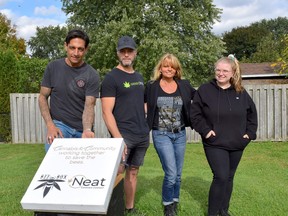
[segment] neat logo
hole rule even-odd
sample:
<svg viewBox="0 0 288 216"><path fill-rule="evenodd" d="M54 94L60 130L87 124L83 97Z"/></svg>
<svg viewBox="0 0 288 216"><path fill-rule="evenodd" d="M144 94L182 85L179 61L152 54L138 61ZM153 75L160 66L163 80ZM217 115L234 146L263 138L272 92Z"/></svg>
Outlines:
<svg viewBox="0 0 288 216"><path fill-rule="evenodd" d="M65 181L67 175L62 175L52 176L45 174L46 175L41 175L39 182L43 182L38 186L33 190L35 190L41 188L43 188L44 189L43 194L43 198L48 194L51 189L55 188L61 191L61 189L58 183L62 182L66 182Z"/></svg>
<svg viewBox="0 0 288 216"><path fill-rule="evenodd" d="M68 180L69 186L73 188L92 188L99 189L104 188L106 179L102 178L98 179L89 179L82 175L77 175L79 176L74 176L73 178Z"/></svg>

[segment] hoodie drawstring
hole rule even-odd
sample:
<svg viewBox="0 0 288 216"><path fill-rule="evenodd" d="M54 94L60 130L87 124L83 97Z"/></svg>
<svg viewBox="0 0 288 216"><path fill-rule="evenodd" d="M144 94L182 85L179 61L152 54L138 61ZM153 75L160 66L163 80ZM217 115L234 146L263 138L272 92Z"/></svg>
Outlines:
<svg viewBox="0 0 288 216"><path fill-rule="evenodd" d="M220 88L218 88L218 92L217 105L217 122L218 124L220 120L220 116L219 118L220 114L220 101L219 103L220 99Z"/></svg>
<svg viewBox="0 0 288 216"><path fill-rule="evenodd" d="M221 88L218 88L218 92L217 103L217 123L221 122L220 121L220 100ZM228 93L229 94L227 90L221 90L224 91L229 104L229 110L232 111L231 101L230 101L229 97Z"/></svg>
<svg viewBox="0 0 288 216"><path fill-rule="evenodd" d="M229 104L229 110L231 111L232 110L231 105L231 104L228 93L229 92L225 91L226 92L226 96Z"/></svg>

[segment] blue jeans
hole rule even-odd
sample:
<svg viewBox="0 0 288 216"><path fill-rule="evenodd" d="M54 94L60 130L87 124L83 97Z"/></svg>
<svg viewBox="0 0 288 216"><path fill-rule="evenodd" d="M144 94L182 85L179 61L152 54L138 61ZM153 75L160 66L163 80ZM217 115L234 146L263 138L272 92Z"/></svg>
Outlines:
<svg viewBox="0 0 288 216"><path fill-rule="evenodd" d="M162 201L164 205L168 205L174 202L179 202L180 188L182 171L183 165L186 146L186 131L185 129L177 133L168 132L156 130L152 130L152 135L154 146L161 162L163 171L165 172L162 188Z"/></svg>
<svg viewBox="0 0 288 216"><path fill-rule="evenodd" d="M64 138L81 138L82 136L82 131L80 132L70 127L62 122L57 120L53 120L54 123L56 127L60 129L62 133ZM46 140L45 145L45 151L47 152L49 149L51 145L52 144L48 144Z"/></svg>

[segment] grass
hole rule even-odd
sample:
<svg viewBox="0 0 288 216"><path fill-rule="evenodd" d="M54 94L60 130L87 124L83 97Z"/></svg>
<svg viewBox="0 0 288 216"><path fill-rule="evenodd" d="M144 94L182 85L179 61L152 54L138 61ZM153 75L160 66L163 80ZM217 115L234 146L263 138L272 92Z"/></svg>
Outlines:
<svg viewBox="0 0 288 216"><path fill-rule="evenodd" d="M288 209L288 189L287 185L288 181L288 143L282 142L269 142L259 143L255 142L247 146L237 171L234 182L234 189L230 205L230 209L233 215L242 216L278 216L287 215ZM40 144L0 144L0 216L32 216L33 212L22 209L20 202L36 171L44 156L44 146ZM210 169L205 158L201 144L188 144L186 152L182 180L179 216L189 216L193 215L198 216L206 215L208 193L212 176ZM161 200L161 188L163 177L163 172L157 155L152 144L147 153L144 165L140 170L138 181L138 187L136 197L136 208L140 209L143 214L138 215L156 216L163 215Z"/></svg>

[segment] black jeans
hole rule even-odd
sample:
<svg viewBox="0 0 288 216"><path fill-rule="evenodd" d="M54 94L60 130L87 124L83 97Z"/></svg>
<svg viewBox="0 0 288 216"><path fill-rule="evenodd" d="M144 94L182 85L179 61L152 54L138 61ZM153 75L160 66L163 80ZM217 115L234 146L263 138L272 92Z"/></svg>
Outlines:
<svg viewBox="0 0 288 216"><path fill-rule="evenodd" d="M231 151L223 149L211 147L204 147L205 154L213 174L213 180L210 187L208 203L208 215L216 215L221 209L228 210L231 196L233 188L233 181L236 170L242 156L243 152L242 150L236 151Z"/></svg>

